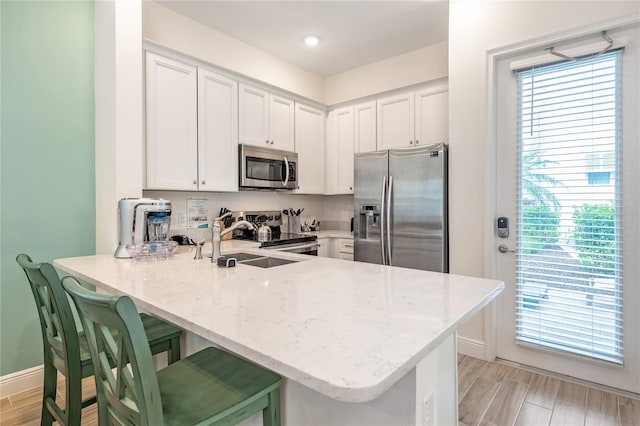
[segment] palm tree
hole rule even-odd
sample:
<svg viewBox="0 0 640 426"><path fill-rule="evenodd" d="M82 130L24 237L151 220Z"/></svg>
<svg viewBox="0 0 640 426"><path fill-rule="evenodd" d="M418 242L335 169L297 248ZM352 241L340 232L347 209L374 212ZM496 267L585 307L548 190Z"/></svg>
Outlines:
<svg viewBox="0 0 640 426"><path fill-rule="evenodd" d="M522 195L528 194L532 197L536 205L553 206L557 212L560 208L560 204L554 193L542 184L557 185L562 185L564 184L548 174L540 173L544 169L550 164L556 164L556 162L546 159L542 157L543 151L537 150L525 152L521 158L521 177L520 181L521 185Z"/></svg>

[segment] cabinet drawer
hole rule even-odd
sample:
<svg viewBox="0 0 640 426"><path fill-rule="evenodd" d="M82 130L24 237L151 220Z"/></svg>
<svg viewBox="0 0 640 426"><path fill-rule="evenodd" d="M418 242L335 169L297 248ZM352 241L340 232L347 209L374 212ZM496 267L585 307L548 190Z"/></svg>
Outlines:
<svg viewBox="0 0 640 426"><path fill-rule="evenodd" d="M335 257L338 259L348 260L352 261L354 260L354 256L353 253L347 253L341 252Z"/></svg>
<svg viewBox="0 0 640 426"><path fill-rule="evenodd" d="M339 253L346 253L353 254L354 250L354 244L352 239L342 238L338 240L338 249Z"/></svg>

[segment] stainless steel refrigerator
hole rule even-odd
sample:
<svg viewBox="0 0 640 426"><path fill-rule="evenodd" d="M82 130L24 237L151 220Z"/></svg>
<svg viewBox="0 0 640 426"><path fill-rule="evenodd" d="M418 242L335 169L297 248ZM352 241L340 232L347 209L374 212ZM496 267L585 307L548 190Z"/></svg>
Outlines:
<svg viewBox="0 0 640 426"><path fill-rule="evenodd" d="M414 148L396 149L355 154L354 219L354 260L359 261L440 272L449 272L448 245L447 197L447 147L444 143Z"/></svg>

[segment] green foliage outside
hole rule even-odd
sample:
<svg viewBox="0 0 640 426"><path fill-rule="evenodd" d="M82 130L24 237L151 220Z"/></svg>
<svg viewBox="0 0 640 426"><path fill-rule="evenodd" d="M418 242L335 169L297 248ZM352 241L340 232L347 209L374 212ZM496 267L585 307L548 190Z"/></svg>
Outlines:
<svg viewBox="0 0 640 426"><path fill-rule="evenodd" d="M544 169L551 164L557 164L556 162L546 159L542 150L534 150L522 154L521 161L521 188L525 196L531 197L536 204L552 206L557 210L560 208L560 204L554 193L547 187L552 186L563 186L561 182L547 174L543 173Z"/></svg>
<svg viewBox="0 0 640 426"><path fill-rule="evenodd" d="M575 226L573 237L580 264L596 273L612 275L616 262L616 249L615 220L616 216L615 207L610 204L585 204L574 208L573 219Z"/></svg>
<svg viewBox="0 0 640 426"><path fill-rule="evenodd" d="M560 213L546 205L524 205L521 210L522 224L522 252L526 254L537 254L547 246L557 243L559 236Z"/></svg>

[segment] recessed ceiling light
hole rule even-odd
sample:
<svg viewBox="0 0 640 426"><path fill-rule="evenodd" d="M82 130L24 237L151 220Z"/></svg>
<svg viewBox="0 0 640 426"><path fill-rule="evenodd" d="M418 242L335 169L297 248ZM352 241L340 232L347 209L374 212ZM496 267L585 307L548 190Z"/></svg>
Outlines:
<svg viewBox="0 0 640 426"><path fill-rule="evenodd" d="M314 35L309 35L304 38L304 41L307 46L314 46L318 45L319 41L319 37Z"/></svg>

